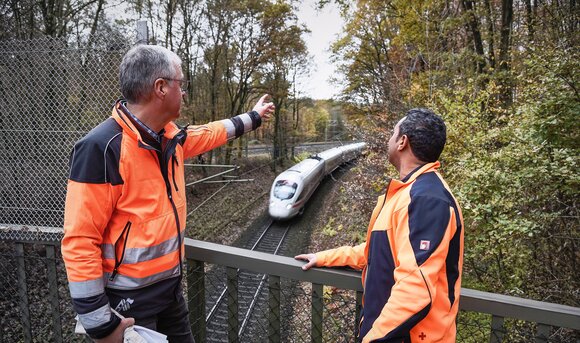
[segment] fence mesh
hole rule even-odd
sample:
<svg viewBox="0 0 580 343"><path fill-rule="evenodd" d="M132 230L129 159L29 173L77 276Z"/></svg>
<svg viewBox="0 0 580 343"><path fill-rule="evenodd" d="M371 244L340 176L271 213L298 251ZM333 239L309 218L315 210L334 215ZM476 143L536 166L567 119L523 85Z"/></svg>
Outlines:
<svg viewBox="0 0 580 343"><path fill-rule="evenodd" d="M279 328L277 334L282 342L310 342L312 335L312 318L313 284L280 277L280 282L273 293L276 300L272 303L268 276L241 270L234 273L237 277L237 291L224 291L227 280L226 267L206 264L204 272L197 272L193 278L184 279L184 291L190 299L198 292L203 292L205 301L205 316L200 318L195 304L190 302L191 322L197 327L207 324L204 336L208 342L228 342L228 320L232 320L228 308L228 296L236 296L239 308L233 313L238 322L237 328L241 342L267 342L275 326ZM45 342L50 341L81 342L84 338L73 333L75 321L67 285L66 276L58 242L63 234L53 232L53 239L45 243L37 239L27 242L20 242L0 239L0 313L0 342ZM355 342L355 292L324 286L322 294L322 342ZM489 342L491 331L491 315L461 311L457 321L457 342ZM503 326L492 334L503 342L530 342L536 340L537 324L511 319L506 319ZM580 338L580 332L561 328L550 327L543 342L560 343L576 343ZM202 288L198 282L200 276L204 279ZM279 307L279 313L273 312L269 309ZM220 301L219 296L224 292L224 299ZM215 312L209 316L215 306ZM262 287L257 289L261 281Z"/></svg>
<svg viewBox="0 0 580 343"><path fill-rule="evenodd" d="M75 315L70 298L64 265L60 251L59 242L61 235L56 233L52 242L36 243L25 243L0 240L0 306L1 317L0 334L0 342L54 342L61 341L68 342L83 341L83 337L74 334Z"/></svg>
<svg viewBox="0 0 580 343"><path fill-rule="evenodd" d="M109 115L113 100L119 97L118 66L123 55L135 43L136 37L93 36L81 43L57 38L42 38L25 41L0 41L0 169L2 179L0 183L0 305L0 342L82 341L83 337L73 334L74 317L59 245L61 237L69 154L74 143ZM311 284L282 278L273 297L268 293L270 278L239 270L238 293L225 295L224 306L218 300L227 282L225 267L206 266L204 287L191 283L184 288L202 288L205 295L205 314L209 315L216 306L205 334L209 341L227 341L228 329L227 295L237 296L240 306L236 314L241 342L261 342L266 341L278 319L280 342L311 342L312 300L313 289ZM355 342L355 292L324 287L322 293L323 314L322 337L324 342ZM461 312L458 321L458 342L479 342L489 340L491 318L485 314ZM507 319L500 334L507 342L526 342L534 340L535 324ZM578 333L552 327L547 342L577 342ZM270 309L279 302L279 313L271 314ZM207 318L192 317L192 323L205 322Z"/></svg>
<svg viewBox="0 0 580 343"><path fill-rule="evenodd" d="M312 342L312 334L318 334L317 330L312 328L312 316L316 315L312 308L313 298L318 300L317 295L313 296L313 287L311 283L284 278L280 278L280 285L270 295L268 275L259 292L256 286L264 275L241 270L236 272L238 278L236 291L226 289L227 277L226 267L207 264L204 273L205 301L205 318L193 318L194 326L209 319L204 337L209 342L228 342L228 322L233 314L228 312L228 297L232 296L238 300L238 307L235 313L240 342L265 342L269 340L273 321L279 320L279 342ZM488 314L474 312L460 311L457 321L457 342L475 343L488 342L492 336L496 338L495 342L529 342L538 341L554 343L577 343L580 338L580 332L551 326L545 337L540 341L537 332L537 324L513 319L506 319L502 327L492 331L492 317ZM324 286L322 296L322 328L321 333L323 342L341 342L348 343L356 341L356 295L354 291ZM279 314L271 312L271 297L279 300Z"/></svg>
<svg viewBox="0 0 580 343"><path fill-rule="evenodd" d="M2 172L2 181L0 185L0 223L57 227L62 227L69 154L74 143L109 115L113 100L119 97L118 66L122 57L135 40L113 35L103 36L94 36L82 43L71 43L64 39L47 37L24 41L0 41L0 168Z"/></svg>

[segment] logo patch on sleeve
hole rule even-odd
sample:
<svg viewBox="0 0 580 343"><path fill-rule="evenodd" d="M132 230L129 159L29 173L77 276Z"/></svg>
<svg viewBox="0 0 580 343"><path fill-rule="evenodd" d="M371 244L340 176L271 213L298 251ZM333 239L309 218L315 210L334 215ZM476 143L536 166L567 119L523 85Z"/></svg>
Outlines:
<svg viewBox="0 0 580 343"><path fill-rule="evenodd" d="M420 243L419 249L422 250L429 250L430 246L430 241L428 240L421 240Z"/></svg>

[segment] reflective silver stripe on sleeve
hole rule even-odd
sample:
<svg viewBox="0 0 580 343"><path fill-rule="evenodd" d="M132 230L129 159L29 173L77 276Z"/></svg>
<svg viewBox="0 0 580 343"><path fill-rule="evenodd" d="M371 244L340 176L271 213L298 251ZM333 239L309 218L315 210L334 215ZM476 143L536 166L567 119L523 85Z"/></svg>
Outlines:
<svg viewBox="0 0 580 343"><path fill-rule="evenodd" d="M231 120L229 119L225 119L220 121L224 126L226 130L227 134L227 140L231 140L235 138L235 127Z"/></svg>
<svg viewBox="0 0 580 343"><path fill-rule="evenodd" d="M109 281L107 284L107 288L118 289L124 290L135 289L147 286L153 283L179 275L179 263L177 263L176 266L166 271L159 273L143 278L134 278L119 274L116 275L113 281ZM110 275L110 273L105 273L107 279Z"/></svg>
<svg viewBox="0 0 580 343"><path fill-rule="evenodd" d="M106 304L94 311L84 314L79 314L78 316L80 321L82 325L85 329L91 329L102 325L109 322L112 313L109 304Z"/></svg>
<svg viewBox="0 0 580 343"><path fill-rule="evenodd" d="M242 121L244 125L244 133L246 133L252 131L252 123L253 125L252 119L248 113L243 113L245 114L240 114L239 116Z"/></svg>
<svg viewBox="0 0 580 343"><path fill-rule="evenodd" d="M79 282L69 281L69 285L70 293L72 298L85 298L97 295L104 293L104 280L101 278L97 279Z"/></svg>
<svg viewBox="0 0 580 343"><path fill-rule="evenodd" d="M164 256L179 249L179 244L177 236L154 246L139 248L126 248L122 263L125 264L132 264L147 261ZM114 244L101 244L102 257L105 259L114 259L115 257ZM184 231L180 232L183 238Z"/></svg>

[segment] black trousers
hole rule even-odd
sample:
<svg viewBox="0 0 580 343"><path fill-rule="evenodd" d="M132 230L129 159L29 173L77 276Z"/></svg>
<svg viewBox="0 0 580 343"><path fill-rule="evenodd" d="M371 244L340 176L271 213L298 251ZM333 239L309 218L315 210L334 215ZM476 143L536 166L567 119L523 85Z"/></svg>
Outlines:
<svg viewBox="0 0 580 343"><path fill-rule="evenodd" d="M191 330L189 320L189 311L183 295L179 293L176 300L163 310L155 315L143 318L135 318L135 324L157 331L167 336L168 341L171 343L194 343L194 339Z"/></svg>
<svg viewBox="0 0 580 343"><path fill-rule="evenodd" d="M106 289L110 304L118 312L125 317L130 317L134 318L136 324L159 332L167 336L170 343L190 343L194 342L189 323L189 311L183 295L180 276L164 280L143 288L134 290L124 290Z"/></svg>

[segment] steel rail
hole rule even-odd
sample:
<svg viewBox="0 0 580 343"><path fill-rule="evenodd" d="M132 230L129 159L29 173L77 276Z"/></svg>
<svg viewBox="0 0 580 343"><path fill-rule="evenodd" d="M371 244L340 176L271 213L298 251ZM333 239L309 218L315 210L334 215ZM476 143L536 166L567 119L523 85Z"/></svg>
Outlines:
<svg viewBox="0 0 580 343"><path fill-rule="evenodd" d="M206 323L207 323L212 319L216 312L220 304L223 300L225 296L227 289L225 282L222 286L223 290L212 308L209 313L206 317ZM254 244L250 250L254 250L261 241L267 232L272 226L273 224L273 220L270 220L268 224L267 223L266 228L262 233L258 239ZM237 271L238 273L240 269L238 267Z"/></svg>
<svg viewBox="0 0 580 343"><path fill-rule="evenodd" d="M248 310L245 315L239 331L238 333L238 337L241 337L253 310L255 304L260 292L262 289L266 279L268 275L264 273L263 275L250 304ZM285 231L274 252L274 255L277 255L280 248L289 230L290 226L289 224Z"/></svg>

